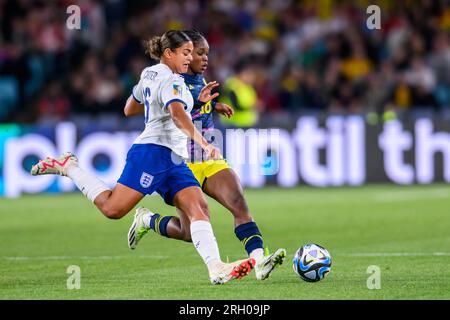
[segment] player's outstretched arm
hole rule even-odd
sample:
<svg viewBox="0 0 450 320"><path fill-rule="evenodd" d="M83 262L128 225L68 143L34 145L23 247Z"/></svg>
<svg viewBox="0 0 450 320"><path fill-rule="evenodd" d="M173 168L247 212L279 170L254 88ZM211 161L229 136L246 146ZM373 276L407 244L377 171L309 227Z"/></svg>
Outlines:
<svg viewBox="0 0 450 320"><path fill-rule="evenodd" d="M134 99L132 95L130 95L130 96L127 100L126 104L124 108L124 113L126 117L144 114L144 105L139 103Z"/></svg>
<svg viewBox="0 0 450 320"><path fill-rule="evenodd" d="M221 158L220 150L212 145L210 145L206 139L202 135L195 127L192 122L192 121L184 111L184 105L179 102L171 102L168 106L172 118L176 126L186 134L189 138L193 140L201 146L212 159L217 160Z"/></svg>
<svg viewBox="0 0 450 320"><path fill-rule="evenodd" d="M218 96L219 96L219 93L217 93L211 94L211 91L215 88L219 86L219 82L218 84L217 81L212 81L207 84L202 88L200 93L198 97L198 101L202 103L206 103L212 100Z"/></svg>

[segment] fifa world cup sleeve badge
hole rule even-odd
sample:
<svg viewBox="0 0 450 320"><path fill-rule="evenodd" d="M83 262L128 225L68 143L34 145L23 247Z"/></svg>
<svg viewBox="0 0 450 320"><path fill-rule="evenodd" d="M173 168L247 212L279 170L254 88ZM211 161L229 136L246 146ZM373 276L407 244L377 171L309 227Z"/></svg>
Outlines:
<svg viewBox="0 0 450 320"><path fill-rule="evenodd" d="M173 95L180 96L181 96L182 92L182 90L181 86L177 84L173 84Z"/></svg>

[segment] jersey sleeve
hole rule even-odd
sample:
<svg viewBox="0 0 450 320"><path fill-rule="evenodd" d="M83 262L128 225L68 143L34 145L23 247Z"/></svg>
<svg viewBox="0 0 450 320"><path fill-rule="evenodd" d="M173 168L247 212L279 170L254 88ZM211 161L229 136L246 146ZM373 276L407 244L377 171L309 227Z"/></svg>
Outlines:
<svg viewBox="0 0 450 320"><path fill-rule="evenodd" d="M186 99L188 94L190 94L189 90L186 87L183 78L174 78L170 77L162 84L161 91L161 100L165 108L173 102L179 102L185 105L187 105Z"/></svg>
<svg viewBox="0 0 450 320"><path fill-rule="evenodd" d="M132 94L133 98L140 104L142 104L144 103L142 89L142 79L133 87Z"/></svg>

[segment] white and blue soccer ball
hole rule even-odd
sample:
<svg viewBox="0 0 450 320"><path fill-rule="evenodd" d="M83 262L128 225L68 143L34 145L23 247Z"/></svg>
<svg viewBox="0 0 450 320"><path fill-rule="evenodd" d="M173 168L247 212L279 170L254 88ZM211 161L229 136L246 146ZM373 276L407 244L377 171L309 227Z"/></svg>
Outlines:
<svg viewBox="0 0 450 320"><path fill-rule="evenodd" d="M331 268L331 256L327 250L323 247L319 245L315 244L306 244L299 248L296 252L293 259L293 268L296 274L303 280L310 282L316 282L321 280L330 272Z"/></svg>

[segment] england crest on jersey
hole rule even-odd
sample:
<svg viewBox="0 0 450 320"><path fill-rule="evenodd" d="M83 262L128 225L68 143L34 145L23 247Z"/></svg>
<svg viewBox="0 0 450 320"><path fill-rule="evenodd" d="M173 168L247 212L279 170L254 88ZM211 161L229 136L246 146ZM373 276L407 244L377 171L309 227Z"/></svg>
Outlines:
<svg viewBox="0 0 450 320"><path fill-rule="evenodd" d="M144 171L140 179L140 183L143 188L148 188L151 184L153 180L154 177L151 175L145 172Z"/></svg>

